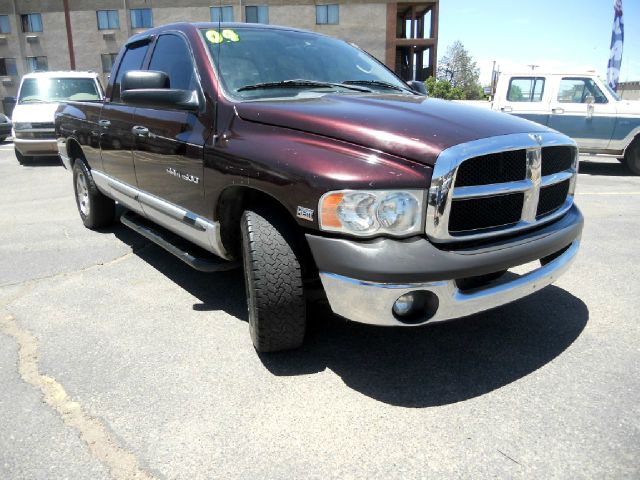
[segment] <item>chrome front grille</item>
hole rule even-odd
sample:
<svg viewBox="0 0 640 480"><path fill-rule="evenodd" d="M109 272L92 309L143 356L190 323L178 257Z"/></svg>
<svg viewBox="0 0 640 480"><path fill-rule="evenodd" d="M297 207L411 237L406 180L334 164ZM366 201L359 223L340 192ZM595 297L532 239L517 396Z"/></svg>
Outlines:
<svg viewBox="0 0 640 480"><path fill-rule="evenodd" d="M451 147L440 154L436 163L428 198L426 233L434 242L449 242L487 238L515 232L550 221L564 214L572 206L578 156L577 147L568 137L555 133L537 134L516 134L479 140Z"/></svg>

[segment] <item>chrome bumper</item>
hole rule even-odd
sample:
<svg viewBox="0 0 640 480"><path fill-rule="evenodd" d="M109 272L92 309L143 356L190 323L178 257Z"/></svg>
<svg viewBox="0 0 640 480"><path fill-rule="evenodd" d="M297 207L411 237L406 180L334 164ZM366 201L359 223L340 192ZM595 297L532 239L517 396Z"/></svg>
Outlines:
<svg viewBox="0 0 640 480"><path fill-rule="evenodd" d="M570 265L578 252L580 240L578 237L563 254L546 265L521 276L505 275L502 280L491 284L486 288L465 292L460 291L453 280L446 280L427 283L405 284L390 284L366 282L327 272L321 272L320 277L331 307L335 313L355 322L384 326L413 326L443 321L470 315L503 305L524 297L553 283ZM435 314L429 319L422 322L409 324L399 321L392 312L393 305L397 298L406 293L427 290L438 296L439 305Z"/></svg>
<svg viewBox="0 0 640 480"><path fill-rule="evenodd" d="M58 154L58 147L55 139L41 139L37 140L29 139L22 139L14 138L14 145L15 149L25 156L54 156Z"/></svg>

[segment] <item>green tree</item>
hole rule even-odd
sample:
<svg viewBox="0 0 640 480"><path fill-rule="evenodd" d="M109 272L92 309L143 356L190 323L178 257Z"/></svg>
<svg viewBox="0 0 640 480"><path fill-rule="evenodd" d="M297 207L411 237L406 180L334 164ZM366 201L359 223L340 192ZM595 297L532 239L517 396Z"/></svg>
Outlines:
<svg viewBox="0 0 640 480"><path fill-rule="evenodd" d="M523 93L521 88L517 85L512 84L510 87L507 100L512 101L521 101L524 97Z"/></svg>
<svg viewBox="0 0 640 480"><path fill-rule="evenodd" d="M429 77L424 83L428 96L450 100L460 100L465 98L462 90L456 87L453 87L450 82L444 79L437 80L433 77Z"/></svg>
<svg viewBox="0 0 640 480"><path fill-rule="evenodd" d="M476 63L460 41L457 41L448 47L447 51L439 63L438 70L438 78L448 80L454 88L459 88L463 93L465 99L474 100L483 98L482 88L479 82L479 69Z"/></svg>

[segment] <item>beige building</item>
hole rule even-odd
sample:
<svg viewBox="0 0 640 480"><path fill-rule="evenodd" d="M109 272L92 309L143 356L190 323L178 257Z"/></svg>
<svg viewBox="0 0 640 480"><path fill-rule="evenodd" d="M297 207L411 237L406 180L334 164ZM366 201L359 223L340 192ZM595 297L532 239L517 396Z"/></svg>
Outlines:
<svg viewBox="0 0 640 480"><path fill-rule="evenodd" d="M328 0L324 1L302 0L297 1L273 0L96 0L0 0L0 98L15 96L22 74L38 70L90 70L102 73L105 82L114 57L128 37L150 27L178 21L217 21L256 22L290 26L320 32L353 42L385 63L406 79L424 79L433 72L437 54L438 0L421 2L373 0Z"/></svg>

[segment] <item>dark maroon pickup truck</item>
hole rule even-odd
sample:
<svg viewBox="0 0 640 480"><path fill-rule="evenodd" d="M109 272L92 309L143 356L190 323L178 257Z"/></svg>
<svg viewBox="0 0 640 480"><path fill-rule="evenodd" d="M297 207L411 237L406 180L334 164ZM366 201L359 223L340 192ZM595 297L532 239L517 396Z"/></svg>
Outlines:
<svg viewBox="0 0 640 480"><path fill-rule="evenodd" d="M584 220L574 201L578 153L574 141L545 127L515 117L423 96L362 50L330 37L293 29L255 24L169 24L132 37L117 57L103 104L73 101L60 106L56 118L59 153L66 167L72 171L79 214L87 228L101 228L115 220L115 201L126 209L120 220L197 269L214 272L244 266L251 338L258 352L296 348L303 343L308 303L325 297L334 313L353 321L386 326L423 325L472 314L517 300L552 283L570 265L578 250ZM508 270L536 261L537 265L525 272Z"/></svg>

